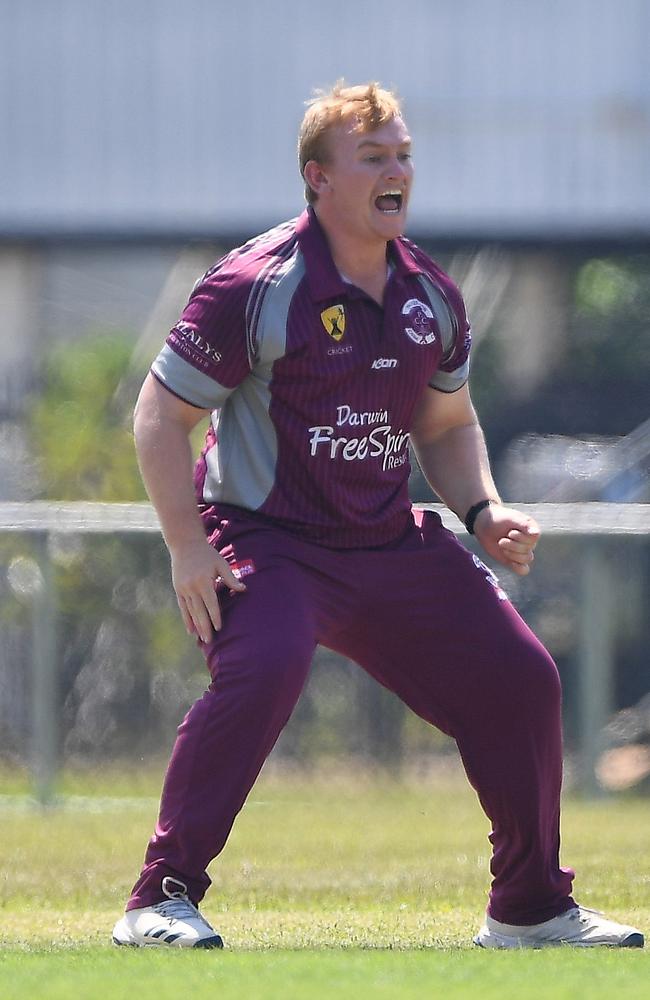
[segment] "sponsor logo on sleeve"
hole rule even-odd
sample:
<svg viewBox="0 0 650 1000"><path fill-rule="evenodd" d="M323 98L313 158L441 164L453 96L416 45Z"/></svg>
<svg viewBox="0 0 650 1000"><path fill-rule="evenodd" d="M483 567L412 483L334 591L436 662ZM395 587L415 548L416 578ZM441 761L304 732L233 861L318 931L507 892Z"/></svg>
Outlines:
<svg viewBox="0 0 650 1000"><path fill-rule="evenodd" d="M222 359L222 354L193 328L184 322L180 322L172 329L172 334L175 334L180 347L185 346L189 353L198 354L200 357L213 364L218 364Z"/></svg>
<svg viewBox="0 0 650 1000"><path fill-rule="evenodd" d="M408 337L415 343L427 345L433 343L436 339L435 321L433 313L429 305L418 299L411 298L402 306L402 314L406 320L405 331Z"/></svg>
<svg viewBox="0 0 650 1000"><path fill-rule="evenodd" d="M338 342L343 338L345 330L345 312L342 304L338 304L322 311L320 315L321 320L326 331L332 339Z"/></svg>

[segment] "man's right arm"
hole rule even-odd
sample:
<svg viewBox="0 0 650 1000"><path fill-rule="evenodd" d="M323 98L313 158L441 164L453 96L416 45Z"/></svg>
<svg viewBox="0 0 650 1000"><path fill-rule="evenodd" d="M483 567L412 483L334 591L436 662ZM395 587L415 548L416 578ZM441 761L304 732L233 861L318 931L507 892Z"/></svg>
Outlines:
<svg viewBox="0 0 650 1000"><path fill-rule="evenodd" d="M136 406L134 417L134 432L137 455L145 487L159 517L164 538L171 557L172 579L183 621L189 633L196 633L205 643L210 640L212 629L221 629L221 617L214 583L220 576L227 588L244 592L245 586L234 577L226 560L208 544L198 510L192 482L192 456L189 436L193 428L208 412L186 403L163 387L150 372L144 381Z"/></svg>

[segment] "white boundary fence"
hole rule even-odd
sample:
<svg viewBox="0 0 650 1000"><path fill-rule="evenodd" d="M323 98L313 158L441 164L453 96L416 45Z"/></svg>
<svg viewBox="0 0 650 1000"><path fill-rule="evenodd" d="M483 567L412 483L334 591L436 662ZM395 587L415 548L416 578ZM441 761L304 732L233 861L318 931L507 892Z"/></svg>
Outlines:
<svg viewBox="0 0 650 1000"><path fill-rule="evenodd" d="M538 503L513 505L536 518L546 536L585 536L580 564L579 683L579 731L582 789L592 795L601 791L595 775L595 765L602 749L602 732L612 712L613 670L613 649L616 604L608 559L602 542L608 537L650 536L650 504L582 503ZM35 589L33 609L33 645L32 756L36 798L44 805L52 800L57 768L57 702L58 668L56 633L57 602L49 553L50 536L71 534L114 533L160 533L159 523L151 504L24 502L20 503L0 503L0 531L6 533L28 533L38 537L41 585ZM418 504L417 507L439 511L446 526L460 535L466 535L465 529L448 509L438 504Z"/></svg>

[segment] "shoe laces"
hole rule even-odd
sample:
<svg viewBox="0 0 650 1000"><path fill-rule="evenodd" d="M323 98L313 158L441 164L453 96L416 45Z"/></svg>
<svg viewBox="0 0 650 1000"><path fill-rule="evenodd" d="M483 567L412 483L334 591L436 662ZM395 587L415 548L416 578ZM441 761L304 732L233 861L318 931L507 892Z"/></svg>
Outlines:
<svg viewBox="0 0 650 1000"><path fill-rule="evenodd" d="M186 884L178 879L167 875L162 881L161 887L168 899L161 902L154 907L160 915L171 920L201 919L198 909L189 898Z"/></svg>
<svg viewBox="0 0 650 1000"><path fill-rule="evenodd" d="M602 911L597 910L580 905L573 913L573 917L583 923L590 923L592 915L599 916L603 916Z"/></svg>
<svg viewBox="0 0 650 1000"><path fill-rule="evenodd" d="M200 917L198 909L190 902L188 898L176 898L163 901L153 907L161 916L175 920L180 920Z"/></svg>

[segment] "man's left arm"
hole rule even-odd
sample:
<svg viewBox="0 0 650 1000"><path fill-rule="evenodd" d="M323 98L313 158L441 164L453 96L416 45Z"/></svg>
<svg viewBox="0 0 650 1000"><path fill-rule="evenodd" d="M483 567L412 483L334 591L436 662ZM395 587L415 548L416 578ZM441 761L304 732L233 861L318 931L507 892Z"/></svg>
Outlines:
<svg viewBox="0 0 650 1000"><path fill-rule="evenodd" d="M425 477L441 500L464 521L470 508L484 499L492 502L478 513L474 522L474 533L487 554L519 575L527 574L534 557L534 550L540 535L540 528L533 519L502 504L492 476L484 437L466 385L451 394L427 387L418 403L411 428L411 442Z"/></svg>

